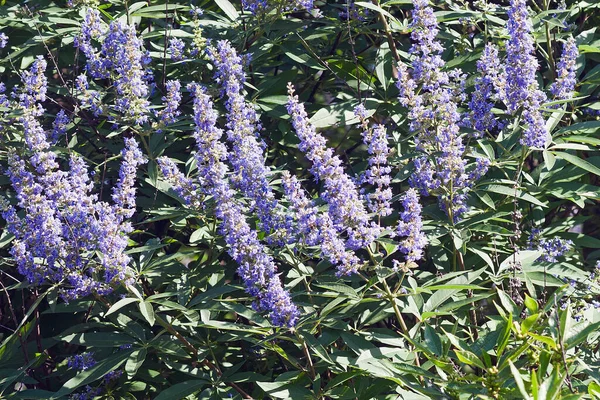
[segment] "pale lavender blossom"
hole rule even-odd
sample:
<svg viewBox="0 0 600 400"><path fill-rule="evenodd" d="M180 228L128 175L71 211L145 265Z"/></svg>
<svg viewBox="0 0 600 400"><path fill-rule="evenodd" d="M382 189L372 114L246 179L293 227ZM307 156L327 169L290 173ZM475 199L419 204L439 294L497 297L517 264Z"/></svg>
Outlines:
<svg viewBox="0 0 600 400"><path fill-rule="evenodd" d="M169 43L168 52L170 54L171 60L176 61L182 61L184 57L185 43L181 39L173 37L169 39Z"/></svg>
<svg viewBox="0 0 600 400"><path fill-rule="evenodd" d="M576 84L576 77L575 73L576 67L576 59L579 54L576 43L573 37L569 37L563 46L563 50L557 66L557 79L552 85L550 90L557 100L570 99L573 95L574 88Z"/></svg>
<svg viewBox="0 0 600 400"><path fill-rule="evenodd" d="M67 126L70 122L70 118L69 118L64 110L60 110L57 115L53 123L53 131L50 138L54 144L59 138L65 134L67 130Z"/></svg>
<svg viewBox="0 0 600 400"><path fill-rule="evenodd" d="M477 69L480 74L475 81L475 87L469 105L470 113L469 117L471 124L476 131L475 137L481 137L484 131L489 131L498 126L498 121L491 111L494 105L495 90L504 90L505 83L502 79L500 63L497 47L489 43L485 48L480 59L477 62Z"/></svg>
<svg viewBox="0 0 600 400"><path fill-rule="evenodd" d="M4 32L0 32L0 49L5 48L8 43L8 37Z"/></svg>
<svg viewBox="0 0 600 400"><path fill-rule="evenodd" d="M415 189L409 188L403 196L402 201L404 210L401 212L400 217L396 231L396 235L403 238L400 241L400 250L406 257L407 261L419 261L423 256L423 249L427 244L427 240L422 231L423 224L421 214L422 208L419 202L419 197Z"/></svg>
<svg viewBox="0 0 600 400"><path fill-rule="evenodd" d="M294 89L291 83L288 83L288 99L287 110L292 120L292 124L300 141L299 148L312 164L311 171L314 176L324 184L323 199L328 203L330 216L336 228L341 231L346 230L348 234L348 246L352 249L363 248L374 240L380 233L380 228L370 220L364 205L361 200L356 186L352 179L344 172L341 159L333 154L333 150L327 147L324 137L317 133L314 127L310 122L303 106L294 94Z"/></svg>
<svg viewBox="0 0 600 400"><path fill-rule="evenodd" d="M537 228L533 228L528 240L528 248L534 250L542 251L542 255L535 261L542 262L540 261L549 262L558 262L558 258L566 254L572 248L573 244L572 240L563 239L556 237L549 239L541 237L542 231Z"/></svg>
<svg viewBox="0 0 600 400"><path fill-rule="evenodd" d="M247 102L243 93L243 85L245 81L244 64L243 60L228 41L219 41L215 46L208 47L208 53L211 60L215 65L215 78L220 84L226 97L227 120L226 129L227 139L232 145L232 150L229 156L229 161L233 167L232 183L252 201L251 210L256 210L262 229L268 233L273 232L276 240L284 242L288 240L288 227L285 220L284 212L275 197L269 182L270 169L264 163L265 156L264 151L266 146L258 134L261 128L259 119L254 107Z"/></svg>
<svg viewBox="0 0 600 400"><path fill-rule="evenodd" d="M363 142L367 147L369 155L368 162L369 167L361 177L360 181L364 184L368 184L374 187L374 190L366 195L367 204L370 211L376 215L382 217L389 216L392 212L391 204L392 192L390 188L391 178L390 176L391 168L388 164L388 158L390 151L385 127L382 125L376 125L373 127L369 127L366 110L362 104L355 109L355 114L361 121Z"/></svg>
<svg viewBox="0 0 600 400"><path fill-rule="evenodd" d="M180 90L182 86L178 80L170 80L166 82L166 86L167 94L160 99L164 102L165 107L161 110L155 113L159 120L159 124L162 126L167 126L176 122L177 118L181 113L179 107L182 97ZM156 131L158 132L162 132L162 128Z"/></svg>
<svg viewBox="0 0 600 400"><path fill-rule="evenodd" d="M514 114L519 109L523 109L523 119L526 124L521 141L526 146L537 148L544 148L548 137L544 119L540 110L541 104L546 101L546 95L539 89L536 77L536 72L539 66L535 53L535 43L531 34L532 26L527 9L527 2L523 0L511 0L508 14L509 18L507 25L510 38L506 46L507 55L505 73L506 88L504 100L510 113Z"/></svg>
<svg viewBox="0 0 600 400"><path fill-rule="evenodd" d="M345 244L335 227L327 211L320 213L315 205L308 197L295 176L291 175L288 171L284 171L282 179L285 193L291 204L290 210L293 216L297 226L296 233L299 237L299 241L311 246L319 245L323 256L336 266L337 276L349 275L357 271L361 263L359 258L352 251L345 249Z"/></svg>
<svg viewBox="0 0 600 400"><path fill-rule="evenodd" d="M235 192L230 186L226 178L227 168L224 162L228 155L226 148L219 140L224 132L216 125L218 116L213 107L211 99L200 85L192 82L188 87L194 98L194 119L196 126L194 134L197 146L196 158L202 190L214 199L216 216L221 220L220 229L228 246L228 253L238 264L238 272L244 283L247 292L256 298L254 306L258 311L266 312L273 325L291 327L295 325L299 316L299 311L292 301L289 292L285 290L277 273L277 266L264 245L260 242L256 231L251 228L245 218L245 211L240 201L235 198ZM171 170L169 163L162 159L159 161L171 176L179 176ZM189 181L180 179L171 182L174 186L192 183ZM175 187L181 193L190 192L189 188Z"/></svg>

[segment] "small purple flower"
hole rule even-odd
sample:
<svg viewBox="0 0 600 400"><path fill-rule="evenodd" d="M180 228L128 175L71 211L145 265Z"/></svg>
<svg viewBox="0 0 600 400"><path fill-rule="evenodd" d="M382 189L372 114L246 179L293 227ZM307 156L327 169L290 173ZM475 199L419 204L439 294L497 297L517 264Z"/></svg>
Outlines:
<svg viewBox="0 0 600 400"><path fill-rule="evenodd" d="M505 96L504 100L510 113L514 114L519 109L523 108L523 119L526 125L521 141L523 145L536 148L544 148L548 137L548 133L545 127L545 122L540 110L541 104L546 101L546 95L539 89L536 76L536 72L539 66L535 53L535 43L531 34L532 28L527 9L527 2L523 0L511 0L508 15L509 16L507 26L510 38L506 47L507 56L504 80L506 84Z"/></svg>
<svg viewBox="0 0 600 400"><path fill-rule="evenodd" d="M192 17L197 18L203 15L204 13L203 9L200 8L192 5L191 7L190 14Z"/></svg>
<svg viewBox="0 0 600 400"><path fill-rule="evenodd" d="M485 48L483 53L480 59L477 63L477 68L480 73L480 77L477 77L475 87L469 106L470 110L470 120L473 127L477 132L477 137L481 137L484 131L493 129L499 124L491 111L494 105L493 99L494 95L493 89L503 90L505 85L501 77L500 61L498 55L498 49L494 45L488 44Z"/></svg>
<svg viewBox="0 0 600 400"><path fill-rule="evenodd" d="M369 167L361 177L360 182L364 184L366 183L375 187L374 191L366 195L366 198L369 210L376 215L382 217L388 216L392 213L391 204L392 192L390 188L391 178L390 179L391 168L388 164L388 156L390 152L385 127L382 125L377 125L369 128L366 111L361 104L355 110L355 115L361 119L363 141L368 148L369 156L368 162Z"/></svg>
<svg viewBox="0 0 600 400"><path fill-rule="evenodd" d="M116 370L108 373L103 377L103 385L107 385L112 382L117 380L123 375L123 371L121 370Z"/></svg>
<svg viewBox="0 0 600 400"><path fill-rule="evenodd" d="M361 200L354 181L344 172L340 158L334 155L332 149L327 148L325 138L316 132L315 128L310 122L303 106L295 95L293 85L288 82L288 102L287 106L288 112L292 119L292 124L300 140L299 148L312 163L311 173L319 180L323 181L325 190L322 196L329 206L329 213L336 228L341 231L346 230L348 234L348 246L352 249L363 248L374 240L380 233L380 229L377 225L370 221L364 205Z"/></svg>
<svg viewBox="0 0 600 400"><path fill-rule="evenodd" d="M319 213L316 206L307 197L296 177L284 170L283 177L283 185L285 193L291 204L290 210L293 215L297 225L297 234L300 238L300 240L310 246L320 245L322 254L333 264L336 266L338 276L349 275L356 272L360 265L360 260L352 251L346 250L344 242L335 228L327 211Z"/></svg>
<svg viewBox="0 0 600 400"><path fill-rule="evenodd" d="M102 28L100 17L97 10L90 9L82 26L82 31L75 44L85 55L87 59L87 73L96 79L105 79L112 78L116 94L114 109L124 115L124 117L138 124L143 124L148 120L149 104L147 98L150 94L149 83L152 79L152 74L145 68L150 62L149 52L144 50L142 40L138 38L134 27L117 20L112 21L107 32ZM99 40L103 38L100 50L96 49L91 43L92 39Z"/></svg>
<svg viewBox="0 0 600 400"><path fill-rule="evenodd" d="M115 205L114 210L116 214L122 215L126 218L131 218L135 210L135 189L134 185L138 167L147 161L140 150L136 140L133 138L125 138L125 147L121 153L123 158L119 173L119 180L114 188L112 197Z"/></svg>
<svg viewBox="0 0 600 400"><path fill-rule="evenodd" d="M476 181L486 174L491 164L490 160L484 157L477 157L475 164L472 170L469 174L469 178L467 178L471 181Z"/></svg>
<svg viewBox="0 0 600 400"><path fill-rule="evenodd" d="M567 99L572 97L576 81L575 68L576 70L576 59L579 54L577 46L573 37L569 37L563 46L563 51L557 66L557 77L556 82L553 83L550 90L555 97L560 100Z"/></svg>
<svg viewBox="0 0 600 400"><path fill-rule="evenodd" d="M160 124L166 126L174 123L181 112L178 110L182 97L180 90L182 86L178 80L171 80L166 82L167 94L160 99L165 103L165 108L158 112L156 112L156 116L159 118ZM158 130L160 133L162 130Z"/></svg>
<svg viewBox="0 0 600 400"><path fill-rule="evenodd" d="M412 29L411 36L413 44L409 51L413 57L410 71L405 64L399 64L397 85L400 91L399 100L402 105L408 108L409 129L416 133L415 140L416 149L423 154L414 159L415 172L409 179L410 186L419 190L423 195L437 194L441 209L456 223L467 210L466 203L467 194L473 183L469 181L466 171L465 147L459 125L465 118L459 111L459 103L465 100L465 75L458 69L448 71L442 58L443 47L436 37L439 29L436 17L427 0L413 0L414 8L410 25ZM477 110L478 115L486 110Z"/></svg>
<svg viewBox="0 0 600 400"><path fill-rule="evenodd" d="M181 172L173 161L165 157L161 157L156 160L160 168L162 173L168 182L171 183L176 193L182 198L186 205L188 205L193 208L202 208L202 199L197 186L193 182L193 180L187 177Z"/></svg>
<svg viewBox="0 0 600 400"><path fill-rule="evenodd" d="M261 0L242 0L242 7L246 10L250 11L253 15L258 15L266 13L273 9L277 8L279 5L283 5L283 11L290 11L305 10L310 11L313 7L313 0L294 0L279 2L275 1Z"/></svg>
<svg viewBox="0 0 600 400"><path fill-rule="evenodd" d="M247 102L243 93L243 85L245 81L245 76L242 59L228 41L218 41L216 47L210 46L208 50L209 57L215 65L215 78L220 84L227 99L225 105L227 112L227 139L232 145L229 160L233 167L233 172L231 179L235 187L240 190L252 201L251 208L256 210L262 229L268 233L273 232L275 240L284 242L289 239L283 210L276 199L269 183L270 169L264 163L266 146L258 134L261 128L259 119L254 107Z"/></svg>
<svg viewBox="0 0 600 400"><path fill-rule="evenodd" d="M543 253L536 261L541 262L558 262L558 257L560 257L567 253L572 247L573 243L571 240L567 240L555 237L556 238L548 239L542 238L540 229L533 228L528 240L528 248L537 250Z"/></svg>
<svg viewBox="0 0 600 400"><path fill-rule="evenodd" d="M423 249L427 244L427 240L422 231L422 227L421 206L419 202L419 197L415 189L409 188L405 193L402 199L404 210L400 215L400 219L396 231L396 235L403 238L400 243L400 251L405 254L408 261L417 261L421 259L423 255Z"/></svg>
<svg viewBox="0 0 600 400"><path fill-rule="evenodd" d="M215 204L215 215L221 220L220 229L228 246L228 253L238 264L238 273L244 282L246 291L256 298L254 308L259 311L266 312L273 325L293 327L299 316L299 311L292 301L289 292L285 290L277 273L277 267L274 261L258 238L257 232L251 228L245 218L243 205L235 198L235 193L226 179L227 167L223 162L227 157L226 147L218 141L224 132L216 126L217 115L213 108L210 98L202 87L194 82L187 86L194 96L194 119L196 126L194 135L197 145L196 157L202 189L207 194L213 197ZM177 176L167 162L161 160L162 168L172 175ZM179 182L170 181L175 185L179 183L192 184L179 178ZM190 191L182 187L175 189L183 193Z"/></svg>
<svg viewBox="0 0 600 400"><path fill-rule="evenodd" d="M70 119L67 115L64 110L60 110L55 119L53 123L53 131L51 137L51 141L54 143L62 136L66 133L67 129L67 125L70 123Z"/></svg>
<svg viewBox="0 0 600 400"><path fill-rule="evenodd" d="M175 38L169 38L169 46L168 51L172 60L175 61L182 61L184 57L185 45L185 44L181 39L173 37Z"/></svg>
<svg viewBox="0 0 600 400"><path fill-rule="evenodd" d="M60 285L62 297L66 300L82 297L94 292L102 295L111 292L116 284L126 283L130 258L124 252L128 242L127 234L132 230L130 224L124 222L123 215L130 215L135 173L130 177L131 163L125 162L123 167L127 172L118 183L115 191L124 202L113 206L98 200L98 196L92 193L93 185L90 180L86 165L82 158L74 154L70 158L68 171L61 170L56 153L49 151L50 139L38 119L44 112L41 102L45 100L46 80L44 75L45 63L44 59L37 59L29 71L24 72L22 78L24 87L18 92L19 104L21 108L26 157L21 157L12 148L8 152L8 169L7 174L16 193L17 204L21 212L19 217L14 207L3 205L2 215L7 220L9 232L15 235L11 251L19 272L31 283L38 285L46 282ZM54 134L63 131L68 120L63 112L58 114L54 126ZM133 151L131 142L127 147Z"/></svg>
<svg viewBox="0 0 600 400"><path fill-rule="evenodd" d="M0 49L5 48L8 43L8 37L5 33L1 32L0 33Z"/></svg>
<svg viewBox="0 0 600 400"><path fill-rule="evenodd" d="M67 363L68 367L77 370L83 371L92 368L98 362L93 358L94 352L85 352L68 358Z"/></svg>

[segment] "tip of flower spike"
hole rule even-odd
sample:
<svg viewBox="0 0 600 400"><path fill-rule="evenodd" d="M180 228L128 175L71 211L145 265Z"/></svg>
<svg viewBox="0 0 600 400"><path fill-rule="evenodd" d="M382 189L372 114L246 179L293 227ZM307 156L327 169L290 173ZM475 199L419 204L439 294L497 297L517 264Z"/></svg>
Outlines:
<svg viewBox="0 0 600 400"><path fill-rule="evenodd" d="M289 96L293 96L295 91L294 85L290 82L288 82L287 85L287 91Z"/></svg>
<svg viewBox="0 0 600 400"><path fill-rule="evenodd" d="M354 112L355 116L363 120L368 118L368 113L364 105L360 104L359 105L355 107Z"/></svg>

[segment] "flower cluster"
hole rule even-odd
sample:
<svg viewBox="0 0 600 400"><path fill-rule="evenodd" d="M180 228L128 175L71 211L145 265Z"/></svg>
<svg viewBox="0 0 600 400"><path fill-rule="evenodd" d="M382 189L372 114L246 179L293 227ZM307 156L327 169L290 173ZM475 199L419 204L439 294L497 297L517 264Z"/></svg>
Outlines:
<svg viewBox="0 0 600 400"><path fill-rule="evenodd" d="M277 239L285 241L289 238L283 210L276 200L268 178L270 171L264 162L264 150L266 146L257 133L261 128L258 116L254 108L246 102L243 92L243 86L245 79L242 59L228 41L218 41L215 47L208 47L208 53L210 58L215 65L215 78L220 84L227 99L225 104L227 111L227 139L232 145L232 150L229 154L229 161L233 167L232 183L252 201L251 210L256 210L262 229L268 233L273 231Z"/></svg>
<svg viewBox="0 0 600 400"><path fill-rule="evenodd" d="M97 363L94 357L94 353L90 352L85 352L81 354L78 354L68 358L67 363L68 367L77 370L84 371L93 367Z"/></svg>
<svg viewBox="0 0 600 400"><path fill-rule="evenodd" d="M172 61L182 61L184 57L185 45L185 44L181 39L177 38L172 38L169 40L169 44L168 51L170 55Z"/></svg>
<svg viewBox="0 0 600 400"><path fill-rule="evenodd" d="M484 131L490 131L499 125L497 120L491 111L494 105L494 88L501 85L499 76L500 64L497 47L491 44L487 44L480 59L477 62L477 69L480 74L475 81L475 86L469 106L470 112L469 119L471 124L476 131L476 137L481 137Z"/></svg>
<svg viewBox="0 0 600 400"><path fill-rule="evenodd" d="M245 283L246 291L258 300L253 304L257 310L266 312L274 325L281 326L294 326L299 315L299 311L292 301L289 293L285 290L277 273L277 268L273 259L268 253L266 247L260 242L256 231L252 229L244 217L245 211L240 201L235 198L235 192L230 186L226 178L227 167L224 162L228 156L226 148L219 140L223 132L217 125L217 114L214 109L210 98L200 85L193 83L188 86L194 97L194 118L196 126L194 135L197 145L196 158L202 190L215 200L215 214L221 221L220 229L229 247L229 254L238 264L238 273ZM172 165L168 160L162 158L158 160L164 174L173 176ZM186 184L182 179L170 182L175 186ZM179 187L179 192L185 192L190 190Z"/></svg>
<svg viewBox="0 0 600 400"><path fill-rule="evenodd" d="M422 230L423 224L421 214L422 209L419 200L419 196L415 189L412 188L407 190L402 199L402 203L404 210L400 215L400 219L396 231L397 236L404 237L400 242L400 251L405 254L407 261L417 261L421 259L423 255L423 249L427 244L427 240Z"/></svg>
<svg viewBox="0 0 600 400"><path fill-rule="evenodd" d="M157 112L156 115L159 120L158 127L166 126L174 123L180 114L179 107L182 97L180 92L181 86L180 82L177 80L171 80L166 82L166 86L167 94L160 99L165 103L165 108ZM162 129L157 129L157 132L162 132Z"/></svg>
<svg viewBox="0 0 600 400"><path fill-rule="evenodd" d="M536 260L539 262L543 261L548 262L558 262L558 258L566 254L571 249L573 244L571 240L567 240L559 238L546 239L540 237L541 232L538 228L533 228L528 240L528 248L535 250L541 251L544 253Z"/></svg>
<svg viewBox="0 0 600 400"><path fill-rule="evenodd" d="M135 198L134 182L138 167L144 160L134 139L126 139L119 179L115 186L114 193L115 205L110 205L98 200L98 196L90 192L93 186L89 179L87 168L82 158L76 155L70 156L68 172L61 170L56 154L49 150L52 133L46 132L37 118L45 112L40 102L45 100L46 82L44 75L46 64L40 57L22 77L23 86L18 95L18 106L23 110L21 119L26 147L26 157L12 148L9 152L9 167L7 172L17 196L18 205L23 211L25 217L19 217L15 208L3 201L2 208L8 231L16 236L11 251L20 273L26 276L30 282L35 284L63 282L62 295L67 300L84 296L92 292L109 293L116 284L126 281L129 258L124 252L128 242L127 235L131 230L131 226L123 220L133 214ZM55 131L64 129L64 119L55 124ZM102 254L101 259L95 256L96 252Z"/></svg>
<svg viewBox="0 0 600 400"><path fill-rule="evenodd" d="M143 50L143 44L136 34L135 27L116 20L111 22L106 33L102 27L102 23L98 11L94 9L88 9L82 28L81 33L75 44L85 55L87 59L87 71L94 79L113 79L117 97L114 109L139 125L148 121L149 102L147 98L150 92L148 84L152 77L145 67L150 63L149 53ZM93 45L91 40L103 40L99 52Z"/></svg>
<svg viewBox="0 0 600 400"><path fill-rule="evenodd" d="M94 116L98 116L103 113L102 97L99 91L93 90L89 90L89 84L86 75L82 74L77 77L76 80L75 85L77 89L81 94L81 100L82 104L90 108Z"/></svg>
<svg viewBox="0 0 600 400"><path fill-rule="evenodd" d="M271 1L265 0L242 0L242 7L255 15L259 15L267 13L273 10L288 12L290 11L305 10L310 11L313 7L313 0L294 0L290 1L286 0Z"/></svg>
<svg viewBox="0 0 600 400"><path fill-rule="evenodd" d="M300 141L299 149L305 153L307 158L312 164L311 171L317 180L322 181L324 185L323 199L329 204L329 213L336 229L340 232L346 230L348 234L348 246L352 249L362 248L371 243L380 233L380 228L370 220L364 205L361 200L356 186L352 179L344 172L341 159L333 154L333 149L327 148L325 138L316 132L315 128L310 122L303 105L294 94L294 89L291 83L288 83L288 97L287 110L292 119L292 124Z"/></svg>
<svg viewBox="0 0 600 400"><path fill-rule="evenodd" d="M346 250L344 242L340 237L338 232L335 228L330 216L327 211L320 213L312 201L308 199L300 184L295 176L291 175L288 171L283 171L283 186L285 193L291 204L290 211L293 215L297 226L296 231L300 239L299 241L311 246L319 245L323 256L336 266L338 276L349 275L356 272L360 265L360 260L352 251Z"/></svg>
<svg viewBox="0 0 600 400"><path fill-rule="evenodd" d="M342 20L347 21L357 21L361 22L366 21L370 14L369 10L363 7L357 7L354 0L351 0L342 6L343 10L339 12L339 16Z"/></svg>
<svg viewBox="0 0 600 400"><path fill-rule="evenodd" d="M557 78L550 89L555 98L559 100L569 99L572 97L576 81L575 68L576 70L576 59L579 53L577 46L573 37L569 37L564 44L563 49L557 68Z"/></svg>
<svg viewBox="0 0 600 400"><path fill-rule="evenodd" d="M511 5L509 9L507 26L510 37L506 47L507 59L506 58L505 77L506 85L502 96L510 113L514 113L521 107L523 119L526 124L521 143L531 147L544 148L548 135L540 108L541 104L546 101L546 95L539 89L536 77L536 72L539 66L535 53L535 43L531 35L532 27L528 14L526 0L511 0Z"/></svg>
<svg viewBox="0 0 600 400"><path fill-rule="evenodd" d="M6 85L4 83L0 82L0 107L8 107L9 105L9 101L8 97L5 93L6 89Z"/></svg>
<svg viewBox="0 0 600 400"><path fill-rule="evenodd" d="M8 43L8 37L4 32L0 32L0 49L5 48Z"/></svg>
<svg viewBox="0 0 600 400"><path fill-rule="evenodd" d="M392 192L389 187L391 182L390 174L391 168L388 164L388 158L390 151L388 144L385 127L382 125L377 125L371 128L368 123L366 111L363 105L359 105L354 111L355 115L361 120L363 141L368 149L369 156L368 163L369 167L362 176L360 180L363 184L368 184L375 187L374 191L366 195L367 203L370 211L376 215L382 217L388 216L392 213L391 204Z"/></svg>
<svg viewBox="0 0 600 400"><path fill-rule="evenodd" d="M66 133L67 129L70 119L64 110L60 110L56 116L53 122L53 130L50 138L51 142L55 143L58 139Z"/></svg>
<svg viewBox="0 0 600 400"><path fill-rule="evenodd" d="M414 160L415 172L409 181L412 187L419 189L422 195L437 194L441 206L454 221L458 221L467 209L466 205L467 193L473 182L469 181L466 172L467 162L464 158L465 148L459 129L459 124L463 118L458 109L458 101L464 98L464 76L458 71L447 72L442 69L445 64L441 57L443 48L435 37L439 31L436 18L427 0L414 0L413 20L410 25L412 29L411 37L413 42L410 52L414 57L411 71L402 63L399 67L399 78L397 85L400 91L400 103L409 108L410 129L418 134L415 140L417 150L424 154Z"/></svg>

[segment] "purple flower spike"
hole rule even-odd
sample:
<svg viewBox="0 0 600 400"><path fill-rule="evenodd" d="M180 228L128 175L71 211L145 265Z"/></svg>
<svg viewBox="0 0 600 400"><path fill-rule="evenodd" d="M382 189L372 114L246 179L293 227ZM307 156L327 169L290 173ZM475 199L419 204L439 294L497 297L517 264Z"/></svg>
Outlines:
<svg viewBox="0 0 600 400"><path fill-rule="evenodd" d="M400 250L405 254L408 261L417 261L421 259L423 255L423 249L427 244L427 240L422 231L422 227L421 206L419 202L419 197L415 189L411 188L407 190L402 199L404 211L400 214L400 218L396 232L397 236L404 237L400 244Z"/></svg>
<svg viewBox="0 0 600 400"><path fill-rule="evenodd" d="M311 173L319 180L323 181L325 189L323 197L329 206L329 213L336 229L340 231L346 230L348 234L348 246L352 249L363 248L374 240L378 235L380 230L378 226L370 221L364 205L361 201L355 184L349 176L344 172L341 161L338 156L334 156L332 149L327 148L325 140L321 135L317 133L314 127L310 122L303 106L295 95L293 86L289 82L288 87L288 102L287 107L288 113L292 118L292 124L300 140L299 149L305 153L307 158L312 162Z"/></svg>

